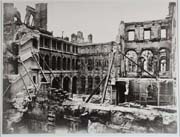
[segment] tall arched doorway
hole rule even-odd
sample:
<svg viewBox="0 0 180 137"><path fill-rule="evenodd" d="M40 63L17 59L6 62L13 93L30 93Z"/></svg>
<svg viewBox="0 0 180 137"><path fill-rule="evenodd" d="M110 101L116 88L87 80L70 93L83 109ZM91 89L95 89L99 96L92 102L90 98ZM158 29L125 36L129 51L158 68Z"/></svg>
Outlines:
<svg viewBox="0 0 180 137"><path fill-rule="evenodd" d="M69 77L65 77L63 80L63 90L65 90L69 92L70 90L70 78Z"/></svg>
<svg viewBox="0 0 180 137"><path fill-rule="evenodd" d="M77 93L77 78L75 77L73 77L72 84L72 93L75 94Z"/></svg>
<svg viewBox="0 0 180 137"><path fill-rule="evenodd" d="M52 88L54 88L59 89L60 87L59 83L59 79L57 77L53 79L52 84Z"/></svg>

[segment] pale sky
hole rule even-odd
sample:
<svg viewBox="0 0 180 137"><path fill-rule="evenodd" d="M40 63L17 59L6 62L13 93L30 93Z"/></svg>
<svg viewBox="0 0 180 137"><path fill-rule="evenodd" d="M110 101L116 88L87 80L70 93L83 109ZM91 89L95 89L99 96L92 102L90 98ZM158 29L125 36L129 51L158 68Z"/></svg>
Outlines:
<svg viewBox="0 0 180 137"><path fill-rule="evenodd" d="M168 14L168 4L173 0L66 0L52 1L48 0L48 30L53 32L55 36L62 36L62 31L64 31L64 36L70 37L72 33L76 33L79 30L83 32L85 40L87 39L87 35L91 33L93 36L93 42L102 42L115 41L116 36L118 32L118 27L121 20L126 22L130 22L161 19L165 18ZM16 2L15 7L21 12L22 20L23 22L24 20L26 4L31 6L34 7L35 3L29 2Z"/></svg>

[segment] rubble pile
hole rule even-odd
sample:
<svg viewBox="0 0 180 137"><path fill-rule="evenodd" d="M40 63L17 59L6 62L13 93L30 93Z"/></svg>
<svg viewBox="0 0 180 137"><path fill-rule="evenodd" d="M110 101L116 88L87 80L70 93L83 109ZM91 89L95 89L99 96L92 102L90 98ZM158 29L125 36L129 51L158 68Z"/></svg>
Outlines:
<svg viewBox="0 0 180 137"><path fill-rule="evenodd" d="M3 127L7 129L3 131L6 133L6 132L11 133L17 132L16 131L17 129L16 124L17 124L22 121L22 120L24 113L28 111L28 106L31 101L31 100L24 91L19 91L16 95L16 96L11 99L7 100L9 99L5 98L6 103L6 107L7 105L8 107L7 106L5 111L4 109L4 113L7 115L4 115L4 125Z"/></svg>
<svg viewBox="0 0 180 137"><path fill-rule="evenodd" d="M177 115L176 111L162 111L160 108L159 110L154 108L150 106L145 107L131 103L122 105L123 106L105 105L88 103L86 104L81 103L81 104L72 103L68 106L64 101L64 105L66 104L66 108L65 111L68 110L68 114L77 118L79 114L80 121L81 120L83 116L87 116L85 120L87 124L87 132L92 133L115 133L113 132L120 133L176 133L177 131Z"/></svg>
<svg viewBox="0 0 180 137"><path fill-rule="evenodd" d="M56 124L55 126L56 114L59 113L57 114L62 113L63 113L63 109L62 104L64 101L64 100L68 99L69 95L70 94L66 93L68 92L61 89L55 89L51 88L53 89L49 90L48 97L48 122L47 124L48 132L54 132L55 128Z"/></svg>

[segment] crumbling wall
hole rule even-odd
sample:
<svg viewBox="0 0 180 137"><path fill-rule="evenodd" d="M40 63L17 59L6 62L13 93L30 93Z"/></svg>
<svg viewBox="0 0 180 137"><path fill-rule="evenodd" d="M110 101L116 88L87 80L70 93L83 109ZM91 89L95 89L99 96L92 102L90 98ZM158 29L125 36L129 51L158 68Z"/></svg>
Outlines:
<svg viewBox="0 0 180 137"><path fill-rule="evenodd" d="M64 102L63 104L67 107L64 108L64 112L66 116L67 117L71 117L70 121L74 121L74 123L78 124L78 122L81 126L81 119L85 118L85 121L89 123L86 124L87 128L88 129L86 129L88 133L176 133L177 131L177 114L175 110L171 107L165 109L160 107L155 107L149 106L144 108L143 106L132 103L128 103L122 104L122 106L105 105L94 104L88 103L90 104L80 104L72 103L68 104ZM77 127L76 132L80 131ZM77 116L78 117L80 118L76 121Z"/></svg>

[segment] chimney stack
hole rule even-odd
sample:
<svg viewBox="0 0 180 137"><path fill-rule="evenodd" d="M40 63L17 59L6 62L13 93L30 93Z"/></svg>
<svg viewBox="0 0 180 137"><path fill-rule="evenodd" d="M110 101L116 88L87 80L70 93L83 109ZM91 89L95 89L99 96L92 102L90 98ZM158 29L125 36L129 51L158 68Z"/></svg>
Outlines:
<svg viewBox="0 0 180 137"><path fill-rule="evenodd" d="M43 29L47 30L47 3L39 3L35 5L36 12L36 16L34 22L35 26Z"/></svg>
<svg viewBox="0 0 180 137"><path fill-rule="evenodd" d="M71 42L77 42L77 35L73 33L71 36Z"/></svg>
<svg viewBox="0 0 180 137"><path fill-rule="evenodd" d="M169 5L169 16L172 17L173 16L176 4L175 2L170 2Z"/></svg>
<svg viewBox="0 0 180 137"><path fill-rule="evenodd" d="M77 34L77 42L79 43L83 43L84 42L83 33L84 32L78 31Z"/></svg>
<svg viewBox="0 0 180 137"><path fill-rule="evenodd" d="M88 37L88 42L91 43L93 42L93 38L92 34L89 34Z"/></svg>

